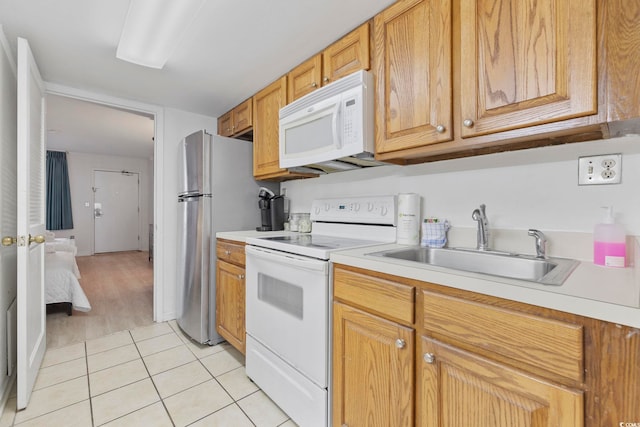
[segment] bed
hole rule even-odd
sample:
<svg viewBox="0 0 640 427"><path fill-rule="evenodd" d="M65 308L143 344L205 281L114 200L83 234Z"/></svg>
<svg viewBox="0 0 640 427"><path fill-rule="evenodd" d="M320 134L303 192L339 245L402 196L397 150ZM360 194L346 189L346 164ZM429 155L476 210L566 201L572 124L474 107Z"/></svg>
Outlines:
<svg viewBox="0 0 640 427"><path fill-rule="evenodd" d="M75 258L77 249L74 244L65 239L51 239L45 242L45 301L47 305L47 313L54 312L60 307L64 308L68 315L71 315L72 309L80 311L86 312L91 310L91 306L79 282L80 274Z"/></svg>

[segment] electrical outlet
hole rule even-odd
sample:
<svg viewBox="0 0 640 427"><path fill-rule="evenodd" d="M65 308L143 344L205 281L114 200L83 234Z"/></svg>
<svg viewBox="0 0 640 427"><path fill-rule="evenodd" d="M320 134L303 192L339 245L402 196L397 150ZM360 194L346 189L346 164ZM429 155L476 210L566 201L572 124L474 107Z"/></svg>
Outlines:
<svg viewBox="0 0 640 427"><path fill-rule="evenodd" d="M616 184L621 182L621 172L622 154L609 154L607 155L579 157L579 165L578 185Z"/></svg>

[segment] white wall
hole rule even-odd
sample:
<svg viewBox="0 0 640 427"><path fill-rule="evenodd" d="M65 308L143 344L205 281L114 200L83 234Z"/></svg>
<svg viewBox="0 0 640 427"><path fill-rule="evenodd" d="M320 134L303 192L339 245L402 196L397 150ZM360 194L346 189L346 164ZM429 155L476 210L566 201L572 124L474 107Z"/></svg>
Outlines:
<svg viewBox="0 0 640 427"><path fill-rule="evenodd" d="M16 145L17 131L16 102L17 104L16 74L15 63L12 57L4 34L0 25L0 176L0 236L16 236L16 199L17 195L16 178L16 169L17 149ZM7 361L7 310L16 297L16 245L9 247L0 247L0 414L4 407L9 394L15 373L10 377L6 375ZM12 331L15 338L15 324ZM15 360L15 351L11 357Z"/></svg>
<svg viewBox="0 0 640 427"><path fill-rule="evenodd" d="M435 216L449 219L453 227L467 227L474 230L477 224L471 218L472 210L485 202L491 227L498 229L521 230L536 228L545 231L591 233L595 224L602 218L601 206L613 205L619 221L630 235L640 235L640 135L614 139L525 150L407 166L386 166L369 169L337 173L311 179L291 181L282 184L291 200L291 211L309 211L311 201L316 198L339 196L389 194L412 192L422 194L422 216ZM579 156L610 153L623 153L622 166L622 183L618 185L577 186L577 165Z"/></svg>
<svg viewBox="0 0 640 427"><path fill-rule="evenodd" d="M150 208L150 198L152 201L153 185L149 159L143 158L133 158L90 154L84 153L71 152L67 154L74 226L72 230L55 230L56 236L63 237L75 236L76 244L78 248L78 255L92 255L94 251L94 223L93 212L94 194L92 190L94 183L94 170L112 170L116 171L125 170L138 173L140 180L139 192L140 196L139 204L140 208L139 224L140 240L139 250L148 250L148 226L153 220L153 212ZM85 206L86 202L90 206Z"/></svg>
<svg viewBox="0 0 640 427"><path fill-rule="evenodd" d="M217 130L217 119L184 111L166 108L164 119L164 134L163 157L164 161L162 165L157 165L162 169L163 181L161 207L165 228L162 232L163 256L161 269L165 282L163 293L164 307L162 306L163 320L175 319L176 315L176 255L175 250L177 242L177 194L178 168L177 159L179 142L186 136L198 130L205 129L214 135Z"/></svg>

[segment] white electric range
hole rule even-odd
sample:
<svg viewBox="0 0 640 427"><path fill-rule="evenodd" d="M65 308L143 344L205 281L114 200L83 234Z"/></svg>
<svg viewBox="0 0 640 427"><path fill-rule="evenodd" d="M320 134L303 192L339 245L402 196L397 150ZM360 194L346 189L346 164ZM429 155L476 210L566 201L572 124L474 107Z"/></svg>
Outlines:
<svg viewBox="0 0 640 427"><path fill-rule="evenodd" d="M247 238L246 255L246 374L300 426L329 426L331 326L331 287L329 258L332 251L393 242L396 238L396 196L377 196L322 199L313 201L311 210L312 232L295 235Z"/></svg>

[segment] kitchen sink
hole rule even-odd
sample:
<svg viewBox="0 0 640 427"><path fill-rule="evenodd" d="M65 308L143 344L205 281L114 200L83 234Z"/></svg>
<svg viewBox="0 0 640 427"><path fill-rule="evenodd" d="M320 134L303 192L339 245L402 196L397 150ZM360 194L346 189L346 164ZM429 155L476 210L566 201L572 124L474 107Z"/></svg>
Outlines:
<svg viewBox="0 0 640 427"><path fill-rule="evenodd" d="M534 282L549 285L561 285L579 263L575 260L562 258L538 258L531 256L514 253L495 251L483 251L472 249L466 249L456 248L448 249L417 247L411 247L370 253L366 255L391 258L446 268Z"/></svg>

